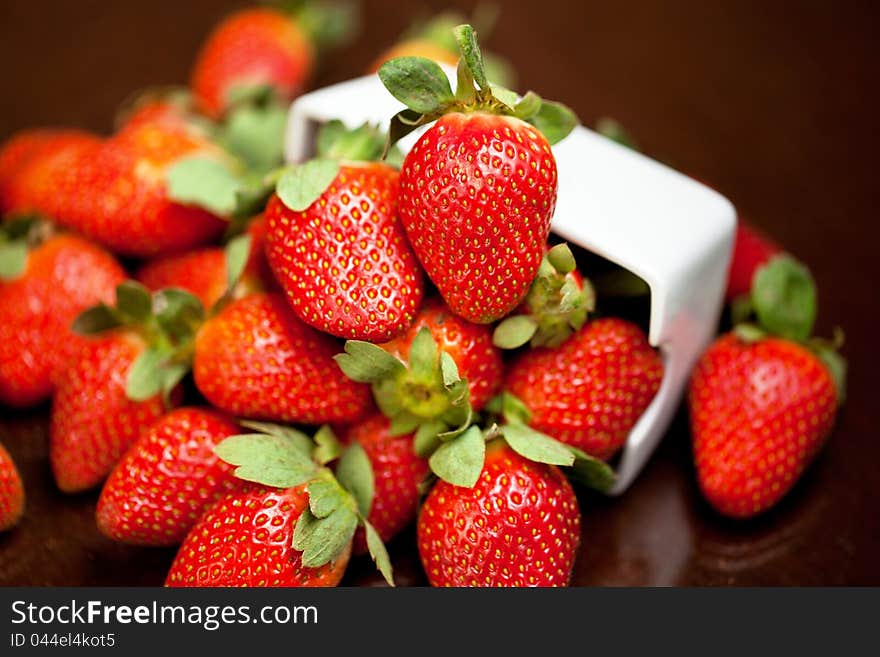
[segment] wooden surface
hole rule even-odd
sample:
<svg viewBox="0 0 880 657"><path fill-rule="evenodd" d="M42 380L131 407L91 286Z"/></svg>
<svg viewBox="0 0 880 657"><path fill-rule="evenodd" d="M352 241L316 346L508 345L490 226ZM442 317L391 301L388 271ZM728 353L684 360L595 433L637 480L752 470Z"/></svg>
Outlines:
<svg viewBox="0 0 880 657"><path fill-rule="evenodd" d="M840 324L847 334L845 353L850 362L849 397L830 442L804 478L778 508L751 522L730 522L715 516L699 497L692 470L685 414L681 413L654 458L631 490L619 500L582 494L583 544L573 583L580 585L807 585L880 584L880 446L875 416L877 351L875 291L878 227L874 160L880 145L876 125L880 71L876 49L877 10L871 2L770 3L754 0L610 3L545 1L540 3L501 3L504 12L489 44L509 57L520 72L520 86L569 103L587 125L602 115L614 116L629 128L646 152L712 184L732 199L742 213L810 265L820 287L820 333ZM107 132L116 105L137 87L185 81L198 43L221 14L242 3L214 0L111 2L88 0L8 2L0 2L0 67L4 88L0 104L0 139L28 125L74 125ZM0 437L20 464L27 491L28 512L20 527L0 537L0 585L160 585L175 550L137 549L114 544L96 533L93 516L96 493L69 497L54 489L46 460L46 408L20 415L1 408ZM315 82L320 85L354 76L405 27L418 10L405 3L365 1L365 28L355 43L331 56ZM391 545L401 583L424 583L410 534ZM346 583L377 583L365 563L356 562ZM473 4L425 2L426 10Z"/></svg>

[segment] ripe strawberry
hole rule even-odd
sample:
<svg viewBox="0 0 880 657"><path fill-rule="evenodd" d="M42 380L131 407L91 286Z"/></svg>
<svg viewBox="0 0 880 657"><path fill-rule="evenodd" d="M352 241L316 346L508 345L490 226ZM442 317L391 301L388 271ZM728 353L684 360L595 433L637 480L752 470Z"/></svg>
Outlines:
<svg viewBox="0 0 880 657"><path fill-rule="evenodd" d="M136 279L150 289L156 291L170 287L185 289L198 297L205 308L212 308L226 292L229 284L227 276L227 253L220 247L209 247L179 254L167 255L148 262L137 272ZM237 298L252 292L274 288L274 282L264 256L265 222L261 217L250 224L247 233L250 237L248 261L232 295Z"/></svg>
<svg viewBox="0 0 880 657"><path fill-rule="evenodd" d="M301 91L314 66L315 53L310 37L293 17L283 12L266 8L254 8L235 12L217 26L202 46L196 58L191 81L191 88L202 110L214 119L225 113L233 103L237 88L269 86L281 101L288 101Z"/></svg>
<svg viewBox="0 0 880 657"><path fill-rule="evenodd" d="M482 409L501 387L504 366L500 349L493 346L490 327L471 323L452 313L444 303L437 299L429 299L424 304L416 319L403 336L385 343L380 347L404 362L410 355L413 341L422 329L428 330L439 348L449 354L457 366L461 378L467 380L471 407L476 413Z"/></svg>
<svg viewBox="0 0 880 657"><path fill-rule="evenodd" d="M750 300L759 324L741 324L731 333L721 336L703 355L693 373L688 394L697 477L704 496L720 512L731 517L750 517L771 508L788 492L828 438L837 409L843 398L845 363L836 352L837 345L810 338L816 310L815 287L807 269L787 256L775 257L755 272Z"/></svg>
<svg viewBox="0 0 880 657"><path fill-rule="evenodd" d="M781 253L781 249L774 243L753 227L741 220L737 224L732 260L729 268L727 288L725 294L725 300L729 302L743 295L748 294L751 289L753 276L757 270L775 256Z"/></svg>
<svg viewBox="0 0 880 657"><path fill-rule="evenodd" d="M79 237L63 234L50 237L27 253L22 271L13 279L0 283L0 402L15 406L30 406L48 397L52 391L52 380L70 356L82 345L83 339L73 334L69 327L74 318L85 309L101 301L111 301L115 287L125 279L125 272L109 253ZM24 241L46 226L19 224L24 232L19 238ZM7 224L6 229L13 229L13 224Z"/></svg>
<svg viewBox="0 0 880 657"><path fill-rule="evenodd" d="M166 414L149 427L131 447L107 479L98 502L96 516L99 530L114 540L137 545L175 545L181 542L207 506L221 495L239 487L241 482L232 475L232 467L218 458L213 448L227 437L239 433L239 428L233 421L215 412L199 408L179 408Z"/></svg>
<svg viewBox="0 0 880 657"><path fill-rule="evenodd" d="M565 443L578 448L599 459L608 459L623 445L629 432L656 394L663 375L663 366L659 355L650 346L641 330L631 323L614 318L592 320L556 349L534 349L522 354L511 366L505 382L506 389L524 403L531 415L528 425Z"/></svg>
<svg viewBox="0 0 880 657"><path fill-rule="evenodd" d="M300 553L292 547L295 527L303 512L308 509L309 497L305 485L283 489L254 484L248 484L221 498L202 515L185 539L170 569L165 585L171 587L210 586L280 586L303 587L336 586L341 580L350 555L350 544L336 559L316 568L303 567Z"/></svg>
<svg viewBox="0 0 880 657"><path fill-rule="evenodd" d="M279 421L318 424L326 422L352 422L364 415L370 407L369 389L346 378L331 359L339 349L335 341L300 322L280 295L272 294L251 294L228 305L201 327L195 341L194 374L197 387L214 406L235 415Z"/></svg>
<svg viewBox="0 0 880 657"><path fill-rule="evenodd" d="M460 26L455 32L466 65L459 68L465 79L460 81L454 97L445 74L432 60L405 57L385 63L378 74L389 91L409 108L392 120L391 133L396 139L416 126L438 119L409 152L400 170L399 215L417 256L451 310L474 323L490 323L510 313L524 298L540 264L556 202L558 169L549 145L567 135L577 121L572 112L560 105L545 102L532 92L519 101L513 92L504 92L489 85L471 26Z"/></svg>
<svg viewBox="0 0 880 657"><path fill-rule="evenodd" d="M580 513L574 492L559 468L525 459L501 441L496 441L487 448L484 466L474 487L468 488L441 481L434 486L420 511L417 527L418 546L422 563L431 586L566 586L569 582L580 539Z"/></svg>
<svg viewBox="0 0 880 657"><path fill-rule="evenodd" d="M0 532L7 530L16 525L23 515L25 502L25 497L23 485L17 469L9 454L0 443Z"/></svg>
<svg viewBox="0 0 880 657"><path fill-rule="evenodd" d="M58 379L51 412L49 453L51 466L58 486L63 492L77 492L91 488L102 482L129 447L148 426L166 411L160 394L143 401L133 401L126 396L126 377L133 363L146 348L146 344L134 331L122 330L89 340Z"/></svg>
<svg viewBox="0 0 880 657"><path fill-rule="evenodd" d="M278 194L271 199L267 208L267 256L274 273L296 314L309 325L339 337L377 342L396 337L411 324L423 295L422 272L410 248L397 214L398 172L386 164L367 160L381 155L384 138L367 126L351 132L341 132L332 140L319 138L321 158L294 168L279 181ZM326 176L317 185L307 186L303 170L327 167ZM344 160L342 164L328 163L327 157ZM346 148L346 140L354 140L354 149Z"/></svg>
<svg viewBox="0 0 880 657"><path fill-rule="evenodd" d="M374 496L367 519L375 528L382 540L386 542L396 535L416 518L420 497L419 485L428 473L428 462L414 453L412 435L395 436L390 433L390 422L384 415L376 414L366 420L346 427L339 438L346 444L356 441L363 447L371 463L374 479ZM364 532L360 528L354 538L354 554L363 554L367 549Z"/></svg>

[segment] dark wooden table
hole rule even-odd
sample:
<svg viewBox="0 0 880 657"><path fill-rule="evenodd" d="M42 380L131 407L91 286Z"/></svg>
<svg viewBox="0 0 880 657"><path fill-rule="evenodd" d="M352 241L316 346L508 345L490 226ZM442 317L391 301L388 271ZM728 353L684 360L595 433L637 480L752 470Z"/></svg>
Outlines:
<svg viewBox="0 0 880 657"><path fill-rule="evenodd" d="M546 1L539 3L505 3L490 46L508 55L520 72L521 85L570 103L588 125L604 114L616 117L632 131L645 151L717 186L752 220L811 266L820 288L820 331L828 335L835 324L846 329L850 395L830 442L806 476L778 508L751 522L730 522L716 516L699 497L690 462L686 417L681 412L651 463L626 495L615 500L585 493L581 498L584 520L583 549L574 574L577 585L813 585L880 584L880 444L871 406L876 403L878 355L873 287L877 276L878 198L874 161L880 145L876 123L880 74L876 44L877 8L870 2L769 3L759 0L612 3ZM106 2L98 0L0 2L0 67L4 88L0 103L0 139L23 127L55 123L109 131L114 108L132 90L153 84L184 82L198 43L221 14L242 3L225 0ZM131 548L111 543L96 532L93 515L96 493L64 497L52 485L46 457L46 408L22 415L1 409L0 437L20 464L28 495L28 512L20 527L0 537L0 585L160 585L175 550ZM398 2L366 1L365 28L357 42L329 58L316 83L323 84L354 76L403 29L416 10ZM424 583L410 534L391 545L401 583ZM377 584L365 563L357 563L345 582ZM427 10L473 3L423 2Z"/></svg>

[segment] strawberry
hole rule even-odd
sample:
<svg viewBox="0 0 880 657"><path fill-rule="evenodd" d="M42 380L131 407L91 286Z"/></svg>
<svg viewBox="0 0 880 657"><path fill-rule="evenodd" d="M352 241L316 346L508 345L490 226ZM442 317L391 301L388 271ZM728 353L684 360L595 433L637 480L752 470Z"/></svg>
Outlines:
<svg viewBox="0 0 880 657"><path fill-rule="evenodd" d="M339 437L345 445L354 441L361 445L369 458L374 476L374 496L367 519L372 523L382 540L387 542L416 518L420 497L420 484L428 473L428 462L415 454L411 435L397 436L390 435L390 421L380 413L365 420L347 427ZM360 554L367 551L366 541L363 530L359 529L354 538L354 554Z"/></svg>
<svg viewBox="0 0 880 657"><path fill-rule="evenodd" d="M365 414L370 404L368 388L347 379L331 360L339 348L333 339L300 322L280 294L251 294L229 304L202 326L195 340L194 374L197 387L213 405L229 413L246 417L311 424L354 421Z"/></svg>
<svg viewBox="0 0 880 657"><path fill-rule="evenodd" d="M261 433L231 436L214 448L221 459L236 466L235 476L250 482L221 498L205 512L184 541L170 570L166 584L173 586L334 586L340 581L351 552L352 539L359 525L365 529L369 551L386 580L393 585L390 561L376 530L366 518L373 500L373 478L369 458L357 442L343 451L328 427L319 428L313 440L293 429L271 424L247 423L248 427ZM325 465L338 457L336 476Z"/></svg>
<svg viewBox="0 0 880 657"><path fill-rule="evenodd" d="M745 518L759 514L774 506L792 487L829 437L837 409L842 400L845 364L835 350L838 345L809 338L815 318L815 288L807 269L787 256L776 257L757 270L753 278L751 300L759 325L743 324L714 342L701 358L691 378L688 396L697 478L704 496L715 509L727 516Z"/></svg>
<svg viewBox="0 0 880 657"><path fill-rule="evenodd" d="M83 134L78 131L46 128L22 130L16 133L0 146L0 215L11 209L13 203L11 199L16 193L16 179L22 169L26 168L29 162L42 153L49 152L68 139L72 135L77 136Z"/></svg>
<svg viewBox="0 0 880 657"><path fill-rule="evenodd" d="M27 242L32 242L48 229L47 225L31 222L18 222L4 225L4 234L12 239L0 244L0 255L5 264L0 276L9 277L0 283L0 306L2 317L0 324L0 402L16 406L30 406L48 397L53 389L52 381L69 357L82 345L83 339L75 336L68 327L79 313L98 302L112 300L115 287L125 279L125 272L109 253L79 237L62 234L51 236L28 251Z"/></svg>
<svg viewBox="0 0 880 657"><path fill-rule="evenodd" d="M293 167L278 181L278 194L271 199L267 208L267 254L269 262L294 311L306 323L320 330L340 337L375 342L388 340L402 333L412 323L423 295L422 273L397 216L398 172L386 164L369 160L381 156L385 138L367 126L349 132L331 123L318 137L318 159Z"/></svg>
<svg viewBox="0 0 880 657"><path fill-rule="evenodd" d="M16 525L23 515L25 502L24 488L16 466L6 449L0 443L0 532L7 530Z"/></svg>
<svg viewBox="0 0 880 657"><path fill-rule="evenodd" d="M179 254L166 255L148 262L137 272L136 279L151 290L156 291L170 287L181 288L197 296L205 308L212 308L227 292L229 285L227 262L228 253L219 247L209 247ZM247 263L233 291L233 296L237 298L256 291L272 288L274 280L265 261L263 246L265 239L265 222L262 217L250 224L247 233L250 238Z"/></svg>
<svg viewBox="0 0 880 657"><path fill-rule="evenodd" d="M175 545L180 543L208 505L222 495L238 487L240 482L232 476L232 467L220 460L214 452L214 447L227 437L239 433L239 428L233 421L215 412L199 408L178 408L161 417L144 432L126 453L105 482L97 506L96 517L99 531L115 540L136 545Z"/></svg>
<svg viewBox="0 0 880 657"><path fill-rule="evenodd" d="M599 459L607 459L620 449L633 426L650 403L659 388L663 373L663 366L659 355L650 346L641 330L631 323L614 318L592 320L556 349L542 348L528 351L515 360L506 377L505 388L522 401L530 414L529 425L563 442L578 448Z"/></svg>
<svg viewBox="0 0 880 657"><path fill-rule="evenodd" d="M757 270L775 256L781 253L781 249L772 241L750 225L740 220L737 225L732 260L729 268L727 288L725 294L725 300L729 302L743 295L747 295L751 290L753 276Z"/></svg>
<svg viewBox="0 0 880 657"><path fill-rule="evenodd" d="M557 197L557 169L550 145L566 136L578 121L572 112L560 104L544 102L531 91L520 101L514 93L489 85L473 29L466 24L454 30L462 53L457 92L453 95L446 75L434 61L409 56L384 63L378 74L389 91L408 108L393 118L390 131L394 140L418 126L436 120L405 157L400 175L399 213L415 253L451 310L474 323L490 323L507 315L523 300L539 268Z"/></svg>
<svg viewBox="0 0 880 657"><path fill-rule="evenodd" d="M575 259L568 245L563 243L548 249L541 263L537 276L530 286L528 294L516 312L499 323L493 334L493 341L498 347L509 349L516 348L529 342L532 347L557 347L584 325L588 314L595 308L595 293L589 281L585 281L576 267Z"/></svg>
<svg viewBox="0 0 880 657"><path fill-rule="evenodd" d="M417 526L418 550L431 586L566 586L569 582L580 539L580 513L574 491L558 467L528 460L500 441L495 441L486 449L485 462L475 484L469 488L441 481L431 490L419 514Z"/></svg>
<svg viewBox="0 0 880 657"><path fill-rule="evenodd" d="M73 323L74 331L97 336L87 340L57 379L50 420L49 457L57 485L63 492L76 492L96 486L107 476L132 443L179 398L178 383L186 372L195 327L201 322L203 310L197 299L180 290L164 290L153 295L135 282L125 282L116 287L116 307L100 304L82 313Z"/></svg>

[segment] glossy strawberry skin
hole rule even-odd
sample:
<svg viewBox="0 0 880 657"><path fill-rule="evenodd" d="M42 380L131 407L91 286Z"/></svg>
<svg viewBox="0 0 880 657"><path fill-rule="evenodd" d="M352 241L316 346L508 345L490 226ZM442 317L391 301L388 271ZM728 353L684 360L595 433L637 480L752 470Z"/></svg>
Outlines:
<svg viewBox="0 0 880 657"><path fill-rule="evenodd" d="M781 253L781 249L767 237L748 224L740 220L737 225L733 253L728 275L728 281L724 299L729 302L750 292L754 273L774 256Z"/></svg>
<svg viewBox="0 0 880 657"><path fill-rule="evenodd" d="M289 101L301 90L313 67L314 53L310 42L296 22L282 12L266 8L238 11L220 23L210 35L198 53L192 74L191 88L202 110L211 117L220 117L229 106L228 94L235 86L269 85L281 101Z"/></svg>
<svg viewBox="0 0 880 657"><path fill-rule="evenodd" d="M592 320L556 349L538 348L523 353L510 368L505 383L507 389L524 402L532 414L529 424L536 429L601 459L608 459L621 448L633 426L650 403L659 388L663 374L663 366L659 354L651 348L641 330L631 323L614 318Z"/></svg>
<svg viewBox="0 0 880 657"><path fill-rule="evenodd" d="M488 323L507 315L522 301L540 265L555 206L558 182L556 164L547 139L533 127L517 119L479 113L444 115L423 135L408 154L401 169L399 205L400 216L415 253L452 311L474 323Z"/></svg>
<svg viewBox="0 0 880 657"><path fill-rule="evenodd" d="M309 503L305 486L287 489L270 488L256 484L245 484L242 488L221 498L205 512L190 532L181 546L166 579L166 587L212 587L247 586L272 587L327 587L337 585L341 579L350 556L350 547L335 561L318 568L303 568L299 553L292 548L293 534L297 520Z"/></svg>
<svg viewBox="0 0 880 657"><path fill-rule="evenodd" d="M331 358L341 351L341 346L329 336L319 333L296 318L284 299L279 294L252 294L230 304L201 327L196 338L193 370L197 387L212 405L233 415L282 422L313 424L332 422L346 423L355 421L367 412L371 404L369 387L348 380Z"/></svg>
<svg viewBox="0 0 880 657"><path fill-rule="evenodd" d="M18 523L24 513L25 497L23 484L17 469L11 457L2 444L0 444L0 532L10 529Z"/></svg>
<svg viewBox="0 0 880 657"><path fill-rule="evenodd" d="M481 410L500 389L503 379L504 365L501 352L492 342L492 333L489 327L471 323L452 313L442 301L433 298L425 301L416 319L404 335L381 345L384 349L404 362L408 360L412 341L422 328L428 328L440 350L448 352L456 363L460 376L468 381L471 406L475 412Z"/></svg>
<svg viewBox="0 0 880 657"><path fill-rule="evenodd" d="M693 449L699 485L705 497L716 510L727 516L742 518L754 516L774 506L792 487L827 439L833 425L837 404L835 385L827 369L816 356L797 344L776 338L767 338L748 345L731 333L718 339L703 355L692 375L689 394Z"/></svg>
<svg viewBox="0 0 880 657"><path fill-rule="evenodd" d="M398 172L383 163L342 165L339 173L322 196L304 211L292 211L275 195L267 207L267 253L270 264L293 309L302 320L320 330L343 338L379 342L396 337L412 323L423 295L422 271L409 245L397 215Z"/></svg>
<svg viewBox="0 0 880 657"><path fill-rule="evenodd" d="M577 500L571 486L558 468L525 460L504 444L489 445L483 470L476 485L470 489L439 481L430 492L420 512L417 527L418 549L431 586L505 587L522 586L568 586L580 538L580 513Z"/></svg>
<svg viewBox="0 0 880 657"><path fill-rule="evenodd" d="M50 462L56 483L63 492L77 492L89 489L101 483L140 434L165 412L162 399L158 396L139 402L128 400L125 391L125 383L130 366L145 347L145 343L136 335L127 331L115 331L89 340L59 376L51 410L49 452Z"/></svg>
<svg viewBox="0 0 880 657"><path fill-rule="evenodd" d="M94 244L73 235L57 235L48 239L29 253L24 271L18 279L0 283L0 402L17 407L31 406L47 398L53 390L52 382L71 355L81 347L84 340L70 330L71 323L80 312L100 302L111 303L115 297L115 287L127 278L125 272L113 256Z"/></svg>
<svg viewBox="0 0 880 657"><path fill-rule="evenodd" d="M412 435L394 436L389 434L390 422L384 415L376 414L363 421L349 426L340 433L340 438L346 445L356 440L364 449L372 466L374 481L374 496L368 519L385 543L416 519L420 497L419 485L428 473L427 460L415 455ZM354 539L354 554L366 553L366 543L363 529L359 528Z"/></svg>
<svg viewBox="0 0 880 657"><path fill-rule="evenodd" d="M214 447L227 437L242 432L232 420L218 413L203 408L179 408L166 414L145 430L116 466L106 481L97 505L96 517L99 530L113 540L139 545L166 546L180 543L210 503L222 495L238 488L242 482L233 475L233 467L219 459L214 452Z"/></svg>

